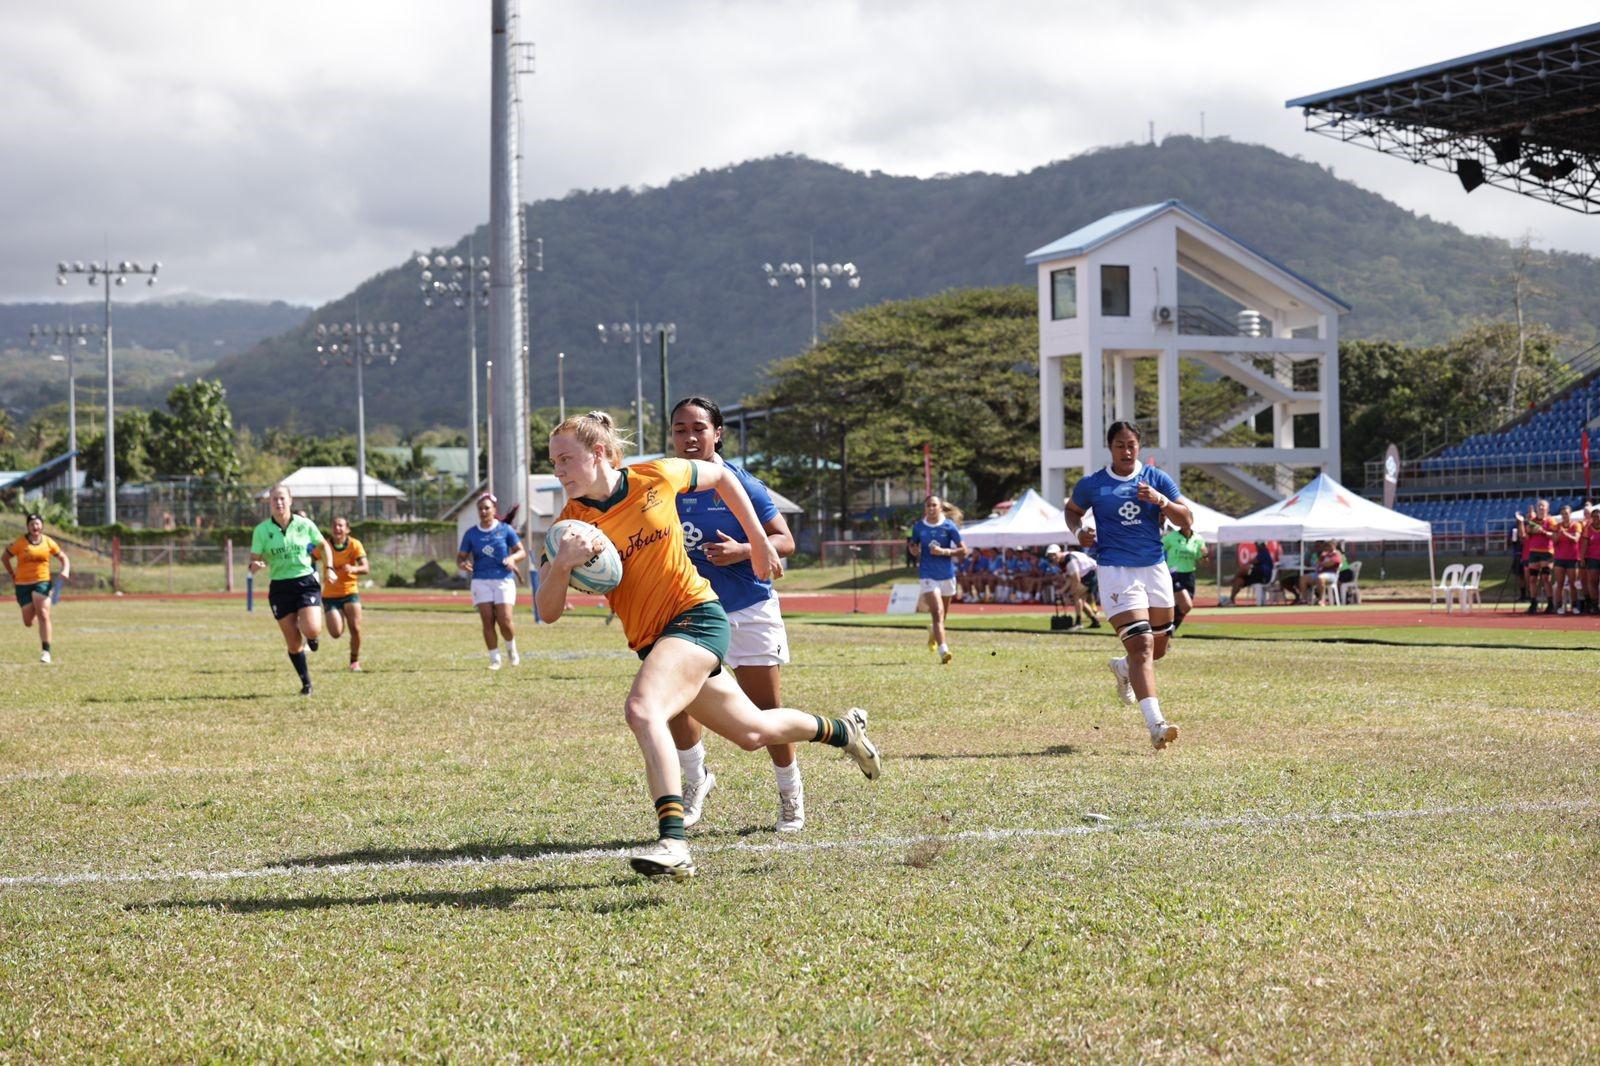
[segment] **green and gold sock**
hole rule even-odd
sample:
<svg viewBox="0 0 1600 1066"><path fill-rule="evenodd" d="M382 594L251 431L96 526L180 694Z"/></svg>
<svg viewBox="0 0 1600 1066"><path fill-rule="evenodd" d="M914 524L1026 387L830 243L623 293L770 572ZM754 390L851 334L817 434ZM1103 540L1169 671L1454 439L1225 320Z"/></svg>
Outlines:
<svg viewBox="0 0 1600 1066"><path fill-rule="evenodd" d="M684 809L681 795L668 794L655 799L655 807L658 819L659 837L663 839L685 839L685 831L683 819Z"/></svg>
<svg viewBox="0 0 1600 1066"><path fill-rule="evenodd" d="M811 741L818 742L837 747L843 747L848 743L849 735L847 726L843 720L835 718L824 718L820 716L812 715L817 724L817 731Z"/></svg>

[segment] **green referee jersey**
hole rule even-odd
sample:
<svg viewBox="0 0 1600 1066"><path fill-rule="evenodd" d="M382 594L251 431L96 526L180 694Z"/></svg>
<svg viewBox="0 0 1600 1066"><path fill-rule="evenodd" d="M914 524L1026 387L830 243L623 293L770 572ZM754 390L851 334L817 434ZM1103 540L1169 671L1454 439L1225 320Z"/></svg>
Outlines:
<svg viewBox="0 0 1600 1066"><path fill-rule="evenodd" d="M274 581L296 579L312 574L314 569L309 550L325 540L314 522L299 516L293 516L285 529L269 518L255 528L252 539L251 553L264 557L268 564L270 579Z"/></svg>
<svg viewBox="0 0 1600 1066"><path fill-rule="evenodd" d="M1165 551L1169 570L1174 573L1190 573L1195 571L1199 561L1206 549L1205 541L1197 533L1185 538L1180 531L1174 529L1169 531L1162 537L1162 545Z"/></svg>

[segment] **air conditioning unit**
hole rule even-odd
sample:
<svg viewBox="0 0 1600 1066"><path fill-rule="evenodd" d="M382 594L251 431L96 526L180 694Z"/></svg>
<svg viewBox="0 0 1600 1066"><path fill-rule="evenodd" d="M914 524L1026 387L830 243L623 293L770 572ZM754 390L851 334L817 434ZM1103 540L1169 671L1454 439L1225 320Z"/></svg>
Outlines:
<svg viewBox="0 0 1600 1066"><path fill-rule="evenodd" d="M1175 307L1168 305L1161 305L1154 308L1153 319L1157 325L1172 325L1176 320L1177 312Z"/></svg>

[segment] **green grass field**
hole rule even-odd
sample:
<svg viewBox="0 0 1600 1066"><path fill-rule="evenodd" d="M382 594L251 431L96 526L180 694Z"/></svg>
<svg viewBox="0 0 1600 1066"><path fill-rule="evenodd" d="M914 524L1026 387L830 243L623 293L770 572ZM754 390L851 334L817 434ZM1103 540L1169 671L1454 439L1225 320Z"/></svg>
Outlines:
<svg viewBox="0 0 1600 1066"><path fill-rule="evenodd" d="M693 839L701 876L682 884L643 883L614 852L654 835L641 764L619 708L636 663L617 629L590 615L522 631L523 667L487 673L472 615L373 605L365 675L341 673L344 647L326 643L316 660L317 696L302 701L270 617L221 603L64 602L54 667L38 665L34 634L12 623L0 640L0 671L10 697L0 716L0 1060L456 1059L811 1060L1445 1059L1595 1060L1600 963L1600 762L1594 756L1600 657L1566 650L1328 644L1281 639L1182 639L1161 668L1166 712L1185 729L1176 748L1152 753L1136 712L1117 703L1105 663L1112 641L993 629L957 632L953 665L935 666L918 630L792 622L786 702L827 713L867 706L886 769L872 785L835 749L804 751L809 827L796 839L774 837L775 798L766 758L711 741L719 786Z"/></svg>

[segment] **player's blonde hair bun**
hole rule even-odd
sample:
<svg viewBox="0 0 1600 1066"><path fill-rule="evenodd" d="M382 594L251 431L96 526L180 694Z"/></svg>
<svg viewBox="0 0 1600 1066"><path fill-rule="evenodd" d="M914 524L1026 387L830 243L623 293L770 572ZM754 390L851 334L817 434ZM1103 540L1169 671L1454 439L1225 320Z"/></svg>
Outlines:
<svg viewBox="0 0 1600 1066"><path fill-rule="evenodd" d="M633 443L625 434L619 432L611 415L603 410L594 410L585 414L572 416L563 421L550 432L551 438L563 433L571 434L586 450L600 445L612 466L620 468L625 447Z"/></svg>

